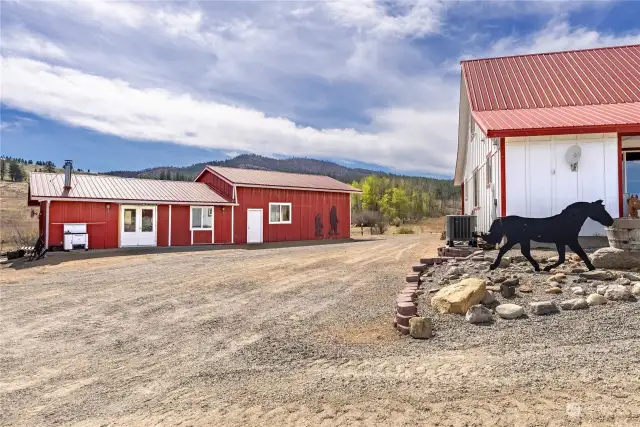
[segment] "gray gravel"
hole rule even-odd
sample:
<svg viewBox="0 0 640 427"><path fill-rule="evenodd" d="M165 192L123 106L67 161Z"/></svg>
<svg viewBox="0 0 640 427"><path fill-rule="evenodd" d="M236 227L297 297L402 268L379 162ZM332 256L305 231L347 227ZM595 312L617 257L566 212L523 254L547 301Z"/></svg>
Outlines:
<svg viewBox="0 0 640 427"><path fill-rule="evenodd" d="M510 267L489 271L488 266L481 262L467 261L454 264L472 277L482 278L491 281L502 282L501 278L517 279L520 286L526 285L534 290L529 293L516 292L515 298L504 299L499 292L495 292L496 301L492 306L504 303L512 303L524 307L527 315L517 320L507 320L495 315L493 323L479 328L466 322L459 316L439 314L429 306L429 299L433 294L426 291L419 307L419 312L433 318L434 328L439 333L438 344L447 349L461 349L466 346L485 345L507 346L519 344L553 343L559 337L574 344L603 342L621 340L635 340L640 338L640 303L620 302L609 301L608 304L575 312L562 310L558 313L543 317L531 315L528 307L531 302L552 301L559 304L563 301L574 298L571 288L580 285L588 294L595 293L598 285L609 285L613 282L591 281L584 283L579 279L579 275L570 273L572 268L585 266L581 263L571 262L551 272L543 272L535 273L527 260L520 260L520 251L510 251L507 255L519 261L512 262ZM423 284L425 290L438 288L450 265L436 267L432 276ZM534 250L533 255L538 261L558 255L555 251ZM561 284L547 282L549 278L561 272L567 276L566 282ZM543 292L553 286L560 286L564 291L560 294L551 294ZM484 254L489 261L495 257L496 251L488 251Z"/></svg>
<svg viewBox="0 0 640 427"><path fill-rule="evenodd" d="M41 425L81 423L85 425L383 425L538 425L567 420L567 404L578 405L578 419L590 424L637 423L640 419L640 380L637 375L640 322L639 303L611 302L605 306L513 320L496 319L492 324L471 325L460 315L438 315L427 312L426 293L419 306L433 318L434 337L423 341L401 336L391 328L393 303L409 269L422 256L434 254L439 241L423 235L335 245L248 250L202 251L102 258L69 262L54 257L27 270L0 270L0 291L2 295L0 425ZM544 275L528 276L516 265L491 275L510 274L532 282L533 294L518 294L512 301L524 305L539 298L558 300L570 298L573 276L563 285L564 295L543 294ZM463 264L468 274L486 277L487 273ZM432 278L438 280L444 272L437 268ZM592 290L595 282L580 284Z"/></svg>

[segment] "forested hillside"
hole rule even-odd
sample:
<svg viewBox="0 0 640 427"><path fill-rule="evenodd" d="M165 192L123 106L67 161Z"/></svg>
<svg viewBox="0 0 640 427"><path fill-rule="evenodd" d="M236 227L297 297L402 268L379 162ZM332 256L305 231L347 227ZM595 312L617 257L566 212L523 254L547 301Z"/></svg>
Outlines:
<svg viewBox="0 0 640 427"><path fill-rule="evenodd" d="M371 175L359 181L355 181L350 184L362 190L362 194L352 197L352 214L353 222L371 225L383 220L397 225L407 222L417 221L424 218L438 216L455 213L460 206L460 189L453 187L451 180L441 180L426 178Z"/></svg>

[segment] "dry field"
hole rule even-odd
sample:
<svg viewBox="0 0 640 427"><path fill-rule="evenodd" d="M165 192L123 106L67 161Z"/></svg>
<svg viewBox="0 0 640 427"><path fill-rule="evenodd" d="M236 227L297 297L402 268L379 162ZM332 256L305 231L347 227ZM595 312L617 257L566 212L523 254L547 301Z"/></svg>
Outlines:
<svg viewBox="0 0 640 427"><path fill-rule="evenodd" d="M618 335L621 322L605 310L593 311L578 335L563 327L562 333L536 334L545 325L542 319L529 334L506 322L489 329L460 322L459 332L435 321L435 338L421 342L396 335L390 324L395 297L409 266L421 256L434 253L440 236L421 234L326 245L248 249L200 250L133 255L121 252L105 252L103 257L83 259L86 255L54 254L33 266L21 268L1 267L0 425L197 425L210 426L429 425L452 426L493 425L517 426L542 425L640 425L640 348L637 336L638 320L629 323L637 330ZM603 328L596 341L588 339L589 328Z"/></svg>
<svg viewBox="0 0 640 427"><path fill-rule="evenodd" d="M30 213L32 208L27 206L28 182L14 182L1 180L0 183L0 252L14 249L15 245L15 238L17 234L33 237L34 242L37 237L38 229L38 217L31 217ZM35 206L34 210L39 213L39 208Z"/></svg>

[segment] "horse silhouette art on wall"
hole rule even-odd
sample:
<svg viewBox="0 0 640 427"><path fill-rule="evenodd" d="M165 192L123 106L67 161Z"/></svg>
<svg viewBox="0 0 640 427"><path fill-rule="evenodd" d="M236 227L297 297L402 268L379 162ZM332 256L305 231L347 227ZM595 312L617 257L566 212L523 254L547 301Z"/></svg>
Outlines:
<svg viewBox="0 0 640 427"><path fill-rule="evenodd" d="M586 219L590 218L607 227L611 226L614 221L605 208L601 199L595 202L579 202L571 204L559 214L548 218L526 218L518 216L507 216L494 221L488 233L480 233L480 237L490 244L497 244L501 242L502 238L506 236L506 243L500 248L498 256L490 267L491 271L496 268L507 251L513 248L516 244L520 244L522 253L532 265L536 271L540 271L539 265L531 255L530 250L530 240L545 243L555 243L558 253L558 262L545 266L544 270L549 271L565 262L565 245L578 255L590 270L596 269L578 242L578 235Z"/></svg>
<svg viewBox="0 0 640 427"><path fill-rule="evenodd" d="M315 236L318 237L323 237L323 230L322 215L321 213L317 213L315 217Z"/></svg>
<svg viewBox="0 0 640 427"><path fill-rule="evenodd" d="M330 221L330 229L328 235L331 236L337 236L338 234L338 224L337 209L335 205L331 207L330 214L329 223Z"/></svg>

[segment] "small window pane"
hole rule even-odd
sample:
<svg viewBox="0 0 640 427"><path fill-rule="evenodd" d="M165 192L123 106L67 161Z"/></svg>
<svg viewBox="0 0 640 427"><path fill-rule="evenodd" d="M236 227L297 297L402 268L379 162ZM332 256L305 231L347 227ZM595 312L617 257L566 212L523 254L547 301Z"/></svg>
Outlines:
<svg viewBox="0 0 640 427"><path fill-rule="evenodd" d="M192 213L191 211L192 217L192 228L202 228L202 208L192 208Z"/></svg>
<svg viewBox="0 0 640 427"><path fill-rule="evenodd" d="M271 205L270 208L270 222L280 222L280 205Z"/></svg>
<svg viewBox="0 0 640 427"><path fill-rule="evenodd" d="M124 231L127 232L135 232L136 230L136 209L125 209L124 212Z"/></svg>
<svg viewBox="0 0 640 427"><path fill-rule="evenodd" d="M206 211L205 215L203 219L203 228L211 228L212 226L212 222L213 210L212 208L208 208L204 210Z"/></svg>
<svg viewBox="0 0 640 427"><path fill-rule="evenodd" d="M284 222L289 222L291 221L290 216L290 206L288 205L281 205L281 221Z"/></svg>
<svg viewBox="0 0 640 427"><path fill-rule="evenodd" d="M141 228L143 233L144 232L153 232L153 209L142 209Z"/></svg>

